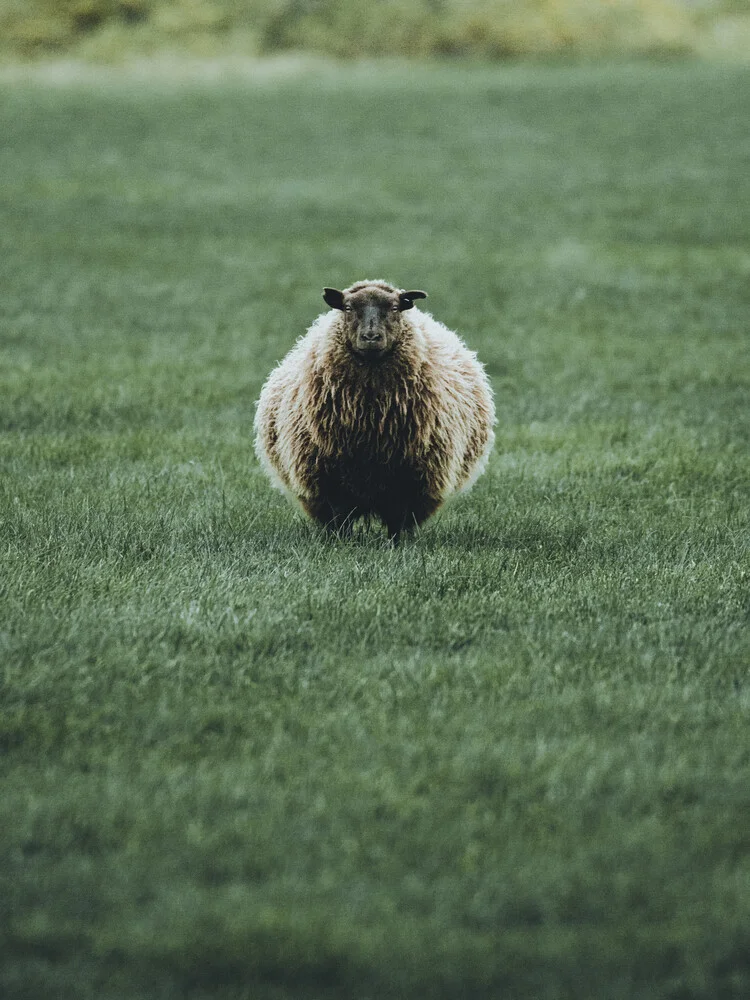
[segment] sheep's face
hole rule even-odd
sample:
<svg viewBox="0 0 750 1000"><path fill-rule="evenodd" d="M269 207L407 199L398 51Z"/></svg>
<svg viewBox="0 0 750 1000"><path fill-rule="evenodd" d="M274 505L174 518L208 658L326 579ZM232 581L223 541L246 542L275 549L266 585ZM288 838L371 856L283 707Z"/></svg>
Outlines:
<svg viewBox="0 0 750 1000"><path fill-rule="evenodd" d="M419 291L401 291L390 286L374 285L354 286L343 292L329 288L324 289L324 299L332 308L340 310L343 314L342 334L348 348L359 358L366 361L377 361L389 355L402 338L407 327L402 317L404 311L412 308L414 299L426 297L426 293Z"/></svg>

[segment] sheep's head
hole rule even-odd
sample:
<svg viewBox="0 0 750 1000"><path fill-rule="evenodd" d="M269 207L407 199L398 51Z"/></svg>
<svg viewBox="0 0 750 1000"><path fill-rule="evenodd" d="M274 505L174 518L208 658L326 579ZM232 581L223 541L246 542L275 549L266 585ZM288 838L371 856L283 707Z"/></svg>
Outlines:
<svg viewBox="0 0 750 1000"><path fill-rule="evenodd" d="M323 296L327 304L343 313L342 333L347 345L360 359L375 361L387 356L401 340L407 328L402 316L403 312L413 307L415 299L427 298L424 291L402 291L382 282L360 282L343 291L325 287Z"/></svg>

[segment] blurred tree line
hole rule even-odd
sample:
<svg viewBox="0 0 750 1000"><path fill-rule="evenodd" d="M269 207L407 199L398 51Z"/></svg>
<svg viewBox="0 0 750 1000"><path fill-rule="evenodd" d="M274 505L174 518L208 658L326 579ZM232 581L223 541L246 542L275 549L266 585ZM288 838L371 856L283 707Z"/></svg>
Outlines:
<svg viewBox="0 0 750 1000"><path fill-rule="evenodd" d="M126 51L152 51L169 46L207 53L229 47L254 55L288 50L303 50L341 57L391 56L470 56L493 59L526 55L677 54L722 50L740 54L750 52L750 0L0 0L0 49L12 54L32 57L47 53L77 51L105 57Z"/></svg>

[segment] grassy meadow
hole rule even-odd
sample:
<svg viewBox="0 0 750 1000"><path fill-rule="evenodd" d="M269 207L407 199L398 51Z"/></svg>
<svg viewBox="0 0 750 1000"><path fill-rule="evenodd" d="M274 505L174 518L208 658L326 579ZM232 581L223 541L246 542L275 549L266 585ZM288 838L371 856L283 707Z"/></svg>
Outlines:
<svg viewBox="0 0 750 1000"><path fill-rule="evenodd" d="M101 70L83 80L0 82L0 994L11 1000L257 1000L524 998L536 1000L706 1000L750 995L750 353L750 69L687 64L608 67L274 66L255 74L175 83ZM377 276L431 293L425 308L463 334L490 371L498 400L497 444L487 476L396 550L374 526L345 541L327 540L267 484L251 451L254 402L269 370L322 309L321 288Z"/></svg>

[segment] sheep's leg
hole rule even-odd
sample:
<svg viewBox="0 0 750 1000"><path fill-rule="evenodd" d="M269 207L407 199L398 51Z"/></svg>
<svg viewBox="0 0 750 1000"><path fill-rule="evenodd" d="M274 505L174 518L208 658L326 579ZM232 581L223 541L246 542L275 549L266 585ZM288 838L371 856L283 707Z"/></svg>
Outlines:
<svg viewBox="0 0 750 1000"><path fill-rule="evenodd" d="M326 526L327 530L338 535L339 537L346 538L351 535L353 524L359 515L357 508L353 505L347 509L333 508L333 516Z"/></svg>
<svg viewBox="0 0 750 1000"><path fill-rule="evenodd" d="M305 497L300 500L305 511L311 518L324 527L328 528L334 520L335 515L331 504L326 500L315 497Z"/></svg>
<svg viewBox="0 0 750 1000"><path fill-rule="evenodd" d="M380 513L380 518L385 524L389 539L398 544L402 537L410 534L436 511L440 505L440 501L428 496L412 496L408 503L397 506L389 506Z"/></svg>
<svg viewBox="0 0 750 1000"><path fill-rule="evenodd" d="M412 511L408 511L392 512L383 518L389 540L393 542L394 545L398 545L403 536L409 536L417 527L420 522L417 521Z"/></svg>
<svg viewBox="0 0 750 1000"><path fill-rule="evenodd" d="M397 516L391 516L385 519L386 530L389 539L394 545L398 545L401 540L402 536L410 534L415 525L408 523L408 516L405 514Z"/></svg>
<svg viewBox="0 0 750 1000"><path fill-rule="evenodd" d="M302 504L307 514L318 523L330 534L335 534L341 537L348 537L351 533L353 523L359 515L355 504L344 505L317 498L302 498Z"/></svg>

